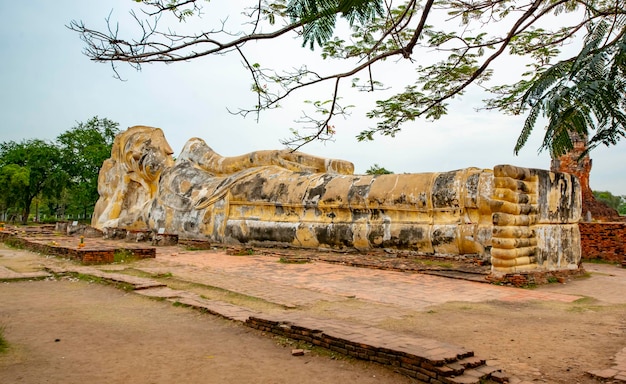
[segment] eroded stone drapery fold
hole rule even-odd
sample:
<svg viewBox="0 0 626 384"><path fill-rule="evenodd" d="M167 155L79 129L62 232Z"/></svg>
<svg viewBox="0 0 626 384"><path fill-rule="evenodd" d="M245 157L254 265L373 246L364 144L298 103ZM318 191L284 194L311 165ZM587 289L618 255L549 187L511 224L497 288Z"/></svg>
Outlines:
<svg viewBox="0 0 626 384"><path fill-rule="evenodd" d="M576 178L568 174L503 165L488 169L469 168L447 172L388 175L353 175L353 164L344 160L327 159L287 150L259 151L235 157L222 157L200 139L194 138L188 141L175 162L172 158L172 151L159 128L131 127L116 137L111 156L103 165L99 179L99 198L91 225L101 229L108 227L156 231L162 228L183 238L201 239L213 242L258 245L285 245L299 247L367 250L380 247L413 250L426 254L446 255L466 255L491 261L493 270L501 273L534 270L576 269L580 259L580 238L577 225L581 214L580 186Z"/></svg>

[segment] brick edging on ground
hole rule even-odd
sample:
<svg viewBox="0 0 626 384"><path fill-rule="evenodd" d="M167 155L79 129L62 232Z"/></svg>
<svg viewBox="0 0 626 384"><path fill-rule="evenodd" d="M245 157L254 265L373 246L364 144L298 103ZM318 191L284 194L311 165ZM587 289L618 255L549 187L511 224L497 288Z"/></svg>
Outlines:
<svg viewBox="0 0 626 384"><path fill-rule="evenodd" d="M378 329L371 329L367 335L343 330L324 330L309 326L296 325L286 321L270 320L252 316L243 323L253 328L301 341L354 358L390 366L397 372L416 379L423 383L431 383L435 384L482 383L486 380L502 383L508 382L508 378L500 369L485 365L485 360L475 357L473 352L460 347L430 339L410 338Z"/></svg>
<svg viewBox="0 0 626 384"><path fill-rule="evenodd" d="M217 300L209 300L191 292L171 289L150 279L116 273L110 273L84 266L71 266L62 268L46 268L55 275L76 274L92 276L116 284L122 284L133 287L134 292L148 297L164 299L176 304L180 304L230 320L261 331L290 338L358 359L389 366L398 373L417 379L420 383L437 384L459 384L508 383L509 377L498 368L486 365L485 360L474 356L474 352L464 348L435 340L404 335L393 332L371 327L356 329L352 326L342 326L335 323L316 327L317 319L288 319L272 318L249 309Z"/></svg>

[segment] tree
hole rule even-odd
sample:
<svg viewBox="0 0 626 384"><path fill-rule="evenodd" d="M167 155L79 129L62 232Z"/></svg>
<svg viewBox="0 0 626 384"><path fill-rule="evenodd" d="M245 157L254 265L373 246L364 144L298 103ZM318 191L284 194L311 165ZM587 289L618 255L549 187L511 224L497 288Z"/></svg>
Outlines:
<svg viewBox="0 0 626 384"><path fill-rule="evenodd" d="M205 4L199 0L134 0L143 6L145 18L132 13L140 28L139 36L121 37L118 27L108 19L108 30L102 33L74 20L69 26L87 43L85 52L92 60L111 63L117 74L116 63L125 62L137 68L146 63L188 61L206 56L231 53L239 55L252 80L252 90L256 95L256 105L238 112L243 116L278 107L283 99L304 88L319 84L328 84L330 99L310 102L317 116L307 113L300 119L309 130L293 130L294 136L283 143L295 147L312 140L331 140L336 129L331 123L336 116L348 114L348 107L340 103L344 84L365 91L377 91L386 88L376 77L386 73L381 64L390 59L406 60L417 73L405 76L405 90L379 100L367 116L376 121L376 126L364 130L356 137L360 140L372 140L375 134L394 136L404 124L420 118L437 119L446 114L450 100L460 96L472 85L487 87L495 96L486 106L520 114L530 108L530 118L523 130L516 150L523 144L541 111L553 117L571 111L547 131L545 147L567 148L568 140L561 132L580 128L579 120L586 120L587 131L597 123L598 135L591 139L593 143L612 144L623 135L623 124L612 120L616 115L607 114L606 107L625 104L620 84L613 88L602 88L597 81L599 74L623 68L623 55L615 53L623 49L626 11L623 0L522 0L488 0L484 1L434 0L393 2L389 0L279 0L259 2L246 10L247 22L238 30L231 30L226 21L193 33L176 33L172 25L161 27L162 17L171 16L182 22L200 13ZM312 69L307 65L288 70L266 68L247 52L248 45L295 34L302 39L303 46L320 48L322 57L331 63L323 69ZM519 81L513 85L489 84L494 64L508 54L523 57L530 69L519 75ZM559 80L577 83L572 89L587 94L567 99L559 88L549 93L567 101L552 107L553 98L541 96ZM575 41L586 29L588 37L580 54L553 65L564 43ZM568 109L580 100L590 100L597 87L600 91L595 94L614 98L614 102L604 101L591 108ZM601 63L603 58L604 71L593 72ZM622 72L613 79L623 81ZM579 82L578 77L592 80Z"/></svg>
<svg viewBox="0 0 626 384"><path fill-rule="evenodd" d="M96 116L84 123L80 122L74 127L58 136L57 141L59 145L63 167L70 177L67 196L71 211L77 211L86 217L89 211L95 204L98 198L97 184L99 171L104 161L110 157L113 141L118 131L119 124L105 118L100 119Z"/></svg>
<svg viewBox="0 0 626 384"><path fill-rule="evenodd" d="M2 212L2 220L7 220L9 217L18 214L15 212L10 216L9 211L14 208L19 207L21 200L20 191L23 191L28 186L30 177L30 172L28 168L20 166L16 164L7 164L0 167L0 208Z"/></svg>
<svg viewBox="0 0 626 384"><path fill-rule="evenodd" d="M50 214L57 213L59 209L68 210L73 213L81 213L86 216L89 209L94 206L98 198L97 185L98 173L105 159L109 158L114 138L118 131L118 123L94 117L85 123L81 123L58 136L56 143L49 143L42 140L29 140L18 143L12 141L0 143L0 206L5 216L10 209L16 216L20 216L23 223L27 222L33 201L48 209Z"/></svg>
<svg viewBox="0 0 626 384"><path fill-rule="evenodd" d="M608 206L618 211L619 211L621 206L623 206L626 202L626 198L623 196L614 196L611 192L607 191L593 191L593 194L596 199L602 202Z"/></svg>
<svg viewBox="0 0 626 384"><path fill-rule="evenodd" d="M574 140L585 139L587 149L583 156L592 149L601 144L609 146L616 144L619 139L626 136L626 46L625 22L612 24L600 19L599 23L589 23L590 30L585 39L585 43L580 53L575 57L561 61L539 73L529 82L521 82L509 88L510 95L496 103L500 109L517 113L527 108L531 109L515 148L516 153L522 148L536 124L540 115L547 116L548 122L542 147L549 150L554 158L563 155L574 148ZM611 28L621 27L621 34L612 39Z"/></svg>
<svg viewBox="0 0 626 384"><path fill-rule="evenodd" d="M374 175L389 174L393 174L393 172L388 170L383 167L382 167L377 164L375 164L369 168L366 172L367 175Z"/></svg>
<svg viewBox="0 0 626 384"><path fill-rule="evenodd" d="M21 219L23 224L27 222L33 200L41 194L52 196L58 196L66 185L68 180L67 173L62 169L61 154L59 150L54 144L34 139L18 143L11 141L0 144L0 177L9 182L10 187L4 184L3 188L9 188L8 195L15 207L21 210Z"/></svg>

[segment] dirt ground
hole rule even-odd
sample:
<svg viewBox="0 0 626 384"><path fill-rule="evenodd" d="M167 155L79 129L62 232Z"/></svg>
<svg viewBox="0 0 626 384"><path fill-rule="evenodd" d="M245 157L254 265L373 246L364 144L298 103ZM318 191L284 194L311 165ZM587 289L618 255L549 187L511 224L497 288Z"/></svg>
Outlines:
<svg viewBox="0 0 626 384"><path fill-rule="evenodd" d="M122 382L145 383L236 383L245 382L268 383L333 383L337 382L382 383L410 383L414 381L396 374L390 369L325 354L308 353L302 357L291 356L292 345L228 321L131 294L112 287L64 278L60 280L0 283L0 323L11 346L10 352L0 355L0 383L107 383ZM589 384L599 382L584 373L589 370L610 368L615 355L626 347L626 270L610 265L588 265L588 277L561 284L552 284L535 290L579 295L584 297L572 303L558 303L546 301L514 302L450 302L420 311L400 311L376 327L414 334L466 347L508 373L529 382L546 383ZM346 308L346 302L318 304L307 309L310 313L340 316L339 306L344 306L344 314L356 314L375 309L374 304L350 300L352 308ZM28 253L31 262L24 259L24 251L6 252L1 264L14 270L29 271L24 265L36 266L39 256ZM201 294L211 295L211 289L196 287ZM8 255L15 252L21 255L19 260ZM263 305L251 298L250 306Z"/></svg>
<svg viewBox="0 0 626 384"><path fill-rule="evenodd" d="M427 329L424 335L439 340L451 342L470 348L480 357L488 359L492 364L503 368L513 375L538 383L587 384L599 382L586 374L587 370L609 368L616 353L626 346L626 308L622 306L598 306L589 300L584 300L578 304L532 303L451 303L441 306L422 316L416 316L409 321L395 322L387 325L401 329Z"/></svg>
<svg viewBox="0 0 626 384"><path fill-rule="evenodd" d="M333 359L331 355L318 355L311 353L298 357L291 355L292 347L249 328L185 308L176 307L167 302L159 302L122 291L113 287L65 278L60 280L0 283L0 325L5 327L4 334L11 346L7 353L0 354L0 383L68 383L107 383L277 383L411 383L412 381L378 365L351 360Z"/></svg>
<svg viewBox="0 0 626 384"><path fill-rule="evenodd" d="M565 284L551 284L535 288L536 291L553 292L580 295L584 297L572 303L560 303L547 301L513 302L509 303L500 301L479 303L451 302L431 309L425 313L415 313L400 321L390 321L384 326L390 329L407 330L421 330L418 334L470 348L479 356L488 360L491 364L504 368L506 372L525 380L540 383L581 384L598 383L597 379L590 377L586 372L590 370L611 368L615 355L626 348L626 270L613 265L599 264L588 264L586 277L576 279Z"/></svg>

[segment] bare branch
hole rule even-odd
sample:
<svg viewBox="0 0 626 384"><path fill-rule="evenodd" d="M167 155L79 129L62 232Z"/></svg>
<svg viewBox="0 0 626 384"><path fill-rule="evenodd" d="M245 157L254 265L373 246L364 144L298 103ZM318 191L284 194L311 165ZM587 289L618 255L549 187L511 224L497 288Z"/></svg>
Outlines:
<svg viewBox="0 0 626 384"><path fill-rule="evenodd" d="M422 114L426 113L436 105L437 105L444 101L453 97L475 81L476 79L480 77L494 60L503 53L506 48L518 31L518 28L536 11L543 0L535 0L530 8L525 13L522 17L521 16L509 31L501 46L496 52L486 59L483 63L464 83L452 90L447 94L434 100L428 107L423 110Z"/></svg>
<svg viewBox="0 0 626 384"><path fill-rule="evenodd" d="M530 65L537 71L544 69L559 51L559 47L578 34L580 30L600 20L612 19L611 27L623 33L623 0L526 0L522 2L511 0L405 0L393 6L391 0L386 0L382 14L379 2L376 15L382 16L350 25L352 34L346 39L333 36L335 18L342 10L321 7L319 13L294 15L292 10L285 10L290 2L279 0L272 2L257 0L244 12L243 31L230 32L225 21L211 29L189 34L180 34L160 27L162 15L171 14L181 21L192 15L200 15L202 8L199 0L143 0L142 4L151 9L143 13L149 17L145 20L130 12L137 25L139 37L133 39L120 37L119 25L106 18L106 29L103 33L89 28L81 22L72 21L68 28L79 33L86 46L84 53L95 61L111 63L116 78L120 77L115 63L124 62L139 70L144 63L162 62L169 63L192 60L209 55L220 55L237 52L251 77L253 91L257 94L254 108L242 109L235 113L244 116L254 112L257 121L262 110L277 108L282 101L305 88L324 83L332 84L332 99L315 106L325 115L318 119L306 114L301 120L314 132L306 136L297 135L285 144L299 147L313 140L329 140L333 117L346 114L338 102L342 80L366 71L364 90L373 91L377 89L372 66L391 57L417 63L418 76L414 84L410 84L405 92L396 95L410 111L400 108L396 115L373 112L367 116L379 118L383 114L386 118L384 124L369 132L396 132L400 124L418 117L437 118L446 112L446 102L463 93L466 88L489 78L491 65L508 50L517 55L530 55L533 60ZM315 38L323 50L323 57L347 61L350 66L339 71L332 67L326 72L305 65L290 70L261 68L243 48L247 44L291 35L313 41L309 33L319 27L324 33ZM539 22L562 12L572 12L579 7L586 11L585 17L553 31L537 28ZM444 11L452 15L448 20L457 19L461 25L451 27L449 23L437 30L431 25ZM431 64L421 56L425 49L444 54L448 57ZM490 26L501 21L507 23L504 32L494 32ZM398 100L392 98L378 105L389 105ZM603 45L609 44L609 33Z"/></svg>
<svg viewBox="0 0 626 384"><path fill-rule="evenodd" d="M330 100L331 105L329 109L324 109L323 113L328 115L325 119L321 120L311 117L304 113L304 116L298 121L299 123L312 124L312 127L306 127L303 129L311 129L315 131L312 135L302 136L296 131L292 130L294 137L290 139L281 140L281 143L286 146L291 148L292 152L313 141L327 141L332 140L332 138L335 133L335 127L330 124L332 119L338 115L347 115L346 108L342 107L338 104L339 94L339 84L341 79L336 78L332 96ZM326 103L317 103L317 108L321 110L321 105Z"/></svg>

